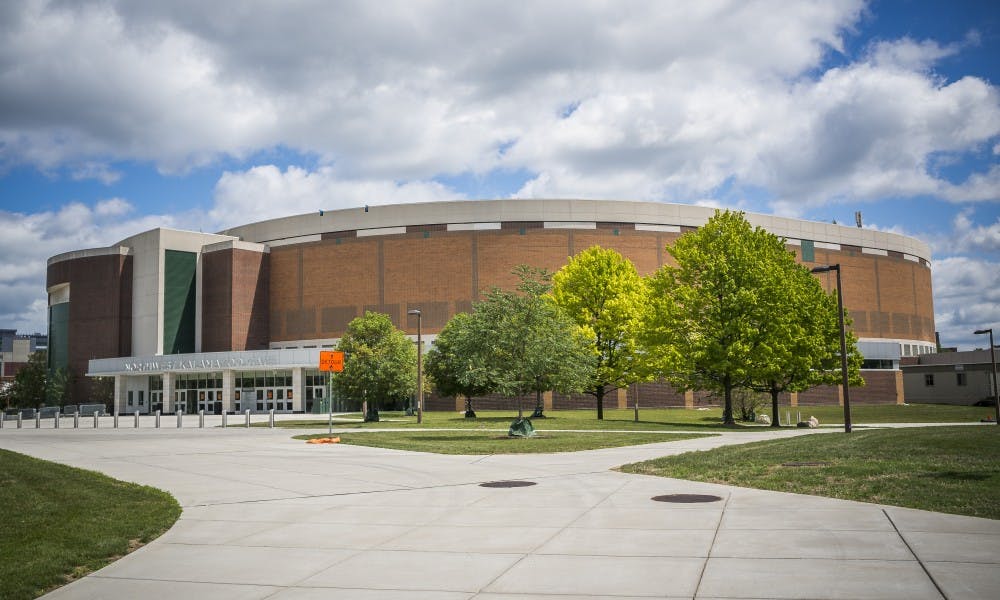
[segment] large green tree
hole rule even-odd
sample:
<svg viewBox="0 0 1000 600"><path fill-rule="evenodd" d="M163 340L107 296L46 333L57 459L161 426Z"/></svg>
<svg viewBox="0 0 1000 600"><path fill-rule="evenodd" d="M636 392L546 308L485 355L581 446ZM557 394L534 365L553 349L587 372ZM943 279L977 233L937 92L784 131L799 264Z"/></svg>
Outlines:
<svg viewBox="0 0 1000 600"><path fill-rule="evenodd" d="M836 385L842 382L839 335L840 331L836 293L826 293L815 276L806 267L796 264L790 252L776 258L776 267L782 271L782 284L770 299L776 307L768 352L760 364L759 374L750 386L753 390L770 394L772 409L772 427L780 427L778 400L781 392L799 392L821 384ZM865 385L860 373L862 357L856 346L856 337L848 329L847 338L849 385L854 386ZM845 328L851 322L845 313Z"/></svg>
<svg viewBox="0 0 1000 600"><path fill-rule="evenodd" d="M506 396L521 396L532 393L536 395L536 407L541 407L541 395L547 391L579 392L586 388L594 363L584 340L571 320L546 294L551 288L551 274L542 269L520 265L513 270L520 280L517 291L492 289L482 301L475 304L471 324L475 346L470 351L484 381L488 381L493 392Z"/></svg>
<svg viewBox="0 0 1000 600"><path fill-rule="evenodd" d="M594 368L585 392L596 398L597 419L603 419L604 397L609 393L646 378L649 370L638 340L643 324L643 315L647 305L647 289L644 280L630 261L614 250L594 246L577 254L554 275L551 295L556 303L573 320L588 343L595 360Z"/></svg>
<svg viewBox="0 0 1000 600"><path fill-rule="evenodd" d="M718 211L703 227L682 236L668 249L677 266L665 266L651 278L651 319L649 329L650 341L669 361L666 378L681 388L720 392L724 399L723 421L734 425L732 393L735 388L751 388L756 383L767 380L775 371L770 367L777 356L809 348L790 349L788 330L790 319L784 291L790 280L791 253L786 249L783 240L759 227L753 227L741 212Z"/></svg>
<svg viewBox="0 0 1000 600"><path fill-rule="evenodd" d="M332 378L332 386L341 397L368 403L369 411L364 417L369 420L378 420L378 407L381 403L404 400L415 392L417 383L415 346L403 333L393 325L388 315L367 311L364 316L356 318L350 322L336 349L345 352L344 370Z"/></svg>
<svg viewBox="0 0 1000 600"><path fill-rule="evenodd" d="M457 313L445 326L437 336L424 361L425 373L433 382L440 394L444 396L464 396L466 400L466 417L474 419L473 398L490 393L494 384L489 378L488 364L478 359L477 352L479 347L474 319L470 313Z"/></svg>
<svg viewBox="0 0 1000 600"><path fill-rule="evenodd" d="M28 408L37 407L45 402L47 387L47 352L39 350L31 354L27 364L18 371L12 384L5 391L4 403L9 407L20 408Z"/></svg>

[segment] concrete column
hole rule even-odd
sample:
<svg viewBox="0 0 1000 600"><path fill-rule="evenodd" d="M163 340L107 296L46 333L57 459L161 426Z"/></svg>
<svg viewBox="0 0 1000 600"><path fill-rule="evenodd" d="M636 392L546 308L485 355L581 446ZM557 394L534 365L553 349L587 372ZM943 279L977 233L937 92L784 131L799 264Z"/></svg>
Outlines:
<svg viewBox="0 0 1000 600"><path fill-rule="evenodd" d="M844 401L843 388L842 384L838 384L837 388L838 398L838 403L839 407L844 405Z"/></svg>
<svg viewBox="0 0 1000 600"><path fill-rule="evenodd" d="M793 408L798 406L798 392L791 392L790 395L790 404Z"/></svg>
<svg viewBox="0 0 1000 600"><path fill-rule="evenodd" d="M124 375L114 375L114 398L113 402L114 406L114 410L120 414L124 414L127 408L126 403L127 394Z"/></svg>
<svg viewBox="0 0 1000 600"><path fill-rule="evenodd" d="M895 373L896 405L900 405L905 404L904 384L903 379L903 374L901 370L897 370Z"/></svg>
<svg viewBox="0 0 1000 600"><path fill-rule="evenodd" d="M464 414L465 408L466 398L460 394L456 394L455 399L455 410L459 412L463 412Z"/></svg>
<svg viewBox="0 0 1000 600"><path fill-rule="evenodd" d="M691 389L684 392L684 403L686 409L694 409L694 393Z"/></svg>
<svg viewBox="0 0 1000 600"><path fill-rule="evenodd" d="M627 388L619 388L617 391L617 409L624 409L628 408L627 399Z"/></svg>
<svg viewBox="0 0 1000 600"><path fill-rule="evenodd" d="M292 371L293 411L298 412L304 411L305 384L305 380L302 367L293 367Z"/></svg>
<svg viewBox="0 0 1000 600"><path fill-rule="evenodd" d="M176 374L171 372L164 372L162 376L163 387L162 385L163 398L161 412L161 413L170 412L173 408L174 396L176 380Z"/></svg>
<svg viewBox="0 0 1000 600"><path fill-rule="evenodd" d="M222 393L222 410L225 412L229 412L234 410L235 395L235 372L232 370L223 370L222 375L223 382Z"/></svg>

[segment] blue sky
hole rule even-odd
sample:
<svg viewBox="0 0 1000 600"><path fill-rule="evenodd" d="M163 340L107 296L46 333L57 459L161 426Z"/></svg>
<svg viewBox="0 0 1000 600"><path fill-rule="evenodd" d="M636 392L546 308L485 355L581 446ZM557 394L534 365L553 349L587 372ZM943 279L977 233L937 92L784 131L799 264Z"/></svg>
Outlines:
<svg viewBox="0 0 1000 600"><path fill-rule="evenodd" d="M211 230L280 215L361 205L444 199L582 197L697 203L848 224L859 209L867 226L916 236L933 246L936 323L946 344L973 347L975 328L1000 325L1000 178L1000 11L996 2L619 2L539 2L526 11L502 2L347 2L332 10L326 2L277 3L201 2L141 3L108 1L62 4L28 0L5 3L0 10L0 216L9 234L0 239L0 325L32 330L45 328L44 258L65 250L106 245L156 225Z"/></svg>

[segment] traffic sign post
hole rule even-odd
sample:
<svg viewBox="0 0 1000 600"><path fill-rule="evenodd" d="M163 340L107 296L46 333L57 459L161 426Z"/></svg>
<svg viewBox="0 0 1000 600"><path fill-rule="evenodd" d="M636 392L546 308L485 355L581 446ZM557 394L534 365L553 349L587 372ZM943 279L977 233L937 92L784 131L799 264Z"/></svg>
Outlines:
<svg viewBox="0 0 1000 600"><path fill-rule="evenodd" d="M329 382L327 399L328 407L328 434L332 436L332 378L331 373L336 373L343 372L344 366L344 352L340 351L320 351L319 364L319 370L328 373L327 377Z"/></svg>

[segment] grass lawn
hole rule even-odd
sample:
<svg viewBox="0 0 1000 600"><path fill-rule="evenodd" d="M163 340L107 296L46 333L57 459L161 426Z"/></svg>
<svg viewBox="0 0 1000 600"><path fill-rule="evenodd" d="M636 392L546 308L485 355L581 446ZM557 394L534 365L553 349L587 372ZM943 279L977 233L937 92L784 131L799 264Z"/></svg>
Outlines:
<svg viewBox="0 0 1000 600"><path fill-rule="evenodd" d="M771 490L808 494L915 508L941 512L1000 519L1000 430L994 425L977 427L937 427L884 430L857 430L850 434L827 433L715 449L622 466L621 471ZM819 462L818 466L783 466L794 462Z"/></svg>
<svg viewBox="0 0 1000 600"><path fill-rule="evenodd" d="M549 410L545 419L531 419L537 430L613 430L646 431L709 429L722 428L721 408L697 409L667 408L644 409L640 408L640 421L635 423L633 409L605 409L605 420L597 421L595 410ZM408 417L398 412L381 412L382 421L375 423L360 423L361 414L357 413L334 419L334 426L339 429L403 428L496 429L506 429L516 415L516 411L477 411L478 418L466 420L461 413L450 411L425 411L422 425L417 425L415 417ZM977 422L993 409L940 405L862 405L851 408L854 423L926 422L930 423L953 422ZM843 408L838 406L805 406L801 407L781 407L780 416L784 424L786 410L790 411L792 420L801 412L803 420L814 414L822 425L843 423ZM301 420L275 422L277 427L307 429L327 428L326 415L304 415ZM759 426L742 422L736 429L752 430ZM267 423L254 423L253 426L266 427Z"/></svg>
<svg viewBox="0 0 1000 600"><path fill-rule="evenodd" d="M171 526L180 515L181 509L173 497L157 489L119 481L100 474L53 463L0 449L0 592L0 598L8 600L33 598L97 569L157 537Z"/></svg>
<svg viewBox="0 0 1000 600"><path fill-rule="evenodd" d="M342 443L366 446L447 454L477 455L567 452L672 441L704 437L699 434L655 433L646 432L628 433L599 433L567 432L541 433L531 438L510 438L504 432L471 430L467 432L414 431L372 432L339 434ZM294 439L307 439L326 436L326 434L297 435Z"/></svg>

